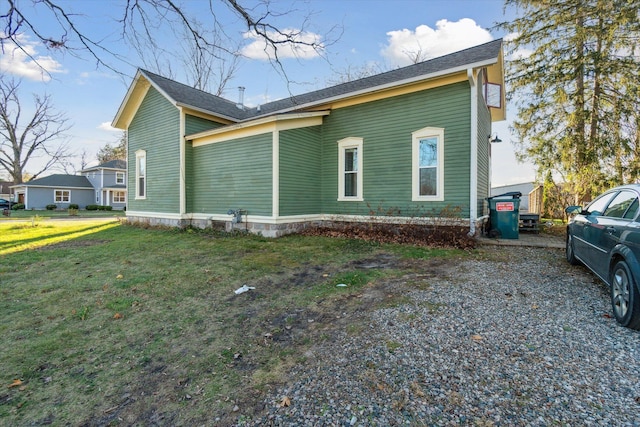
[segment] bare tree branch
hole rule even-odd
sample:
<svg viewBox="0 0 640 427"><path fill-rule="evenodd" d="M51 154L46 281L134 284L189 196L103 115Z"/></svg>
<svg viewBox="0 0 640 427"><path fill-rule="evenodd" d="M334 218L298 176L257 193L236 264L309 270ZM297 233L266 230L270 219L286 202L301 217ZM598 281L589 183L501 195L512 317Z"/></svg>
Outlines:
<svg viewBox="0 0 640 427"><path fill-rule="evenodd" d="M20 81L0 79L0 167L7 171L15 183L21 183L26 167L30 160L41 158L45 159L44 164L38 172L31 175L33 179L57 165L62 165L72 154L65 140L65 133L71 127L67 125L68 119L61 113L54 111L50 96L46 95L42 97L34 95L34 113L25 125L20 124L22 106L18 91Z"/></svg>
<svg viewBox="0 0 640 427"><path fill-rule="evenodd" d="M225 72L217 77L220 83L229 79L223 76L235 69L240 41L237 34L227 34L218 19L224 6L244 22L245 30L264 40L271 62L281 75L287 77L278 50L284 46L312 49L322 56L327 46L332 42L328 38L308 39L303 37L310 15L305 16L298 29L292 30L290 26L285 29L276 25L277 20L298 11L290 10L281 13L273 11L269 0L256 1L251 8L242 5L236 0L209 0L209 12L206 25L186 6L174 0L122 0L121 14L117 22L120 26L120 38L140 49L164 50L155 42L158 34L168 29L177 32L182 31L186 38L203 59L211 55L217 59L225 59L230 61L224 68ZM71 12L71 7L56 0L6 0L4 11L0 11L0 46L3 52L8 45L15 46L34 62L39 63L26 48L21 35L28 34L51 50L70 52L76 56L88 55L97 65L118 72L118 67L112 60L130 65L129 60L110 48L110 44L104 40L93 37L80 26L83 15ZM39 27L35 18L36 13L40 19L47 17L51 23L56 23L52 31L57 35L48 35ZM73 3L75 9L80 9L83 3ZM327 33L335 32L336 26ZM156 64L165 66L166 62Z"/></svg>

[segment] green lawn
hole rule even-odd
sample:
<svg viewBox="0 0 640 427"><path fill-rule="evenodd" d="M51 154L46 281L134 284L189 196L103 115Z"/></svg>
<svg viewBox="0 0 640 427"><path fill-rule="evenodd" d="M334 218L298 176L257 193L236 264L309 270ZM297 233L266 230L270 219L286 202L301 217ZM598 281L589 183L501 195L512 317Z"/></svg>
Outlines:
<svg viewBox="0 0 640 427"><path fill-rule="evenodd" d="M4 221L21 220L36 218L37 219L52 218L56 219L63 218L120 218L125 217L125 212L121 210L103 211L97 211L78 210L73 213L73 215L67 210L55 210L51 211L47 210L11 210L9 216L0 215L0 224Z"/></svg>
<svg viewBox="0 0 640 427"><path fill-rule="evenodd" d="M365 288L412 271L416 260L462 254L458 251L369 243L357 240L294 236L277 239L186 230L137 228L114 221L59 221L38 219L31 221L0 221L0 334L3 344L0 353L0 425L150 425L155 419L166 425L211 425L217 417L221 424L251 418L254 406L268 387L281 381L290 365L304 362L304 351L310 343L324 339L341 313L364 309L358 296ZM357 268L358 260L395 259L389 268ZM233 291L246 284L256 288L238 296ZM348 329L355 332L367 329L351 323ZM381 304L392 304L396 299L385 297Z"/></svg>

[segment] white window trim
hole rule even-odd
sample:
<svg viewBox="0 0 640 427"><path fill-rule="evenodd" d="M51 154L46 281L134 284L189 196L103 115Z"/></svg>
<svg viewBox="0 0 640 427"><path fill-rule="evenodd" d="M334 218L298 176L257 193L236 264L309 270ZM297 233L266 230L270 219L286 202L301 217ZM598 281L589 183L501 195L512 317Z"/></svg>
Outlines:
<svg viewBox="0 0 640 427"><path fill-rule="evenodd" d="M351 137L338 140L338 201L363 201L363 138ZM344 177L345 158L344 153L346 149L350 149L352 148L356 148L358 153L357 158L357 196L345 196L344 191L345 182Z"/></svg>
<svg viewBox="0 0 640 427"><path fill-rule="evenodd" d="M444 201L444 128L426 127L412 133L412 201ZM429 137L437 137L437 149L438 153L437 164L437 186L436 195L426 196L420 194L420 178L419 155L419 150L420 140Z"/></svg>
<svg viewBox="0 0 640 427"><path fill-rule="evenodd" d="M125 173L123 172L116 172L116 184L124 184L125 182Z"/></svg>
<svg viewBox="0 0 640 427"><path fill-rule="evenodd" d="M71 203L71 190L58 189L54 189L54 203ZM57 192L61 192L62 200L58 200L57 197ZM67 193L68 195L68 199L66 202L64 199L64 194Z"/></svg>
<svg viewBox="0 0 640 427"><path fill-rule="evenodd" d="M136 170L135 193L135 200L141 200L146 199L147 192L146 188L147 180L146 178L148 167L146 156L146 150L139 150L135 152L136 156L136 167L135 165ZM140 196L139 181L140 183L139 159L144 157L145 161L145 170L144 181L143 196Z"/></svg>

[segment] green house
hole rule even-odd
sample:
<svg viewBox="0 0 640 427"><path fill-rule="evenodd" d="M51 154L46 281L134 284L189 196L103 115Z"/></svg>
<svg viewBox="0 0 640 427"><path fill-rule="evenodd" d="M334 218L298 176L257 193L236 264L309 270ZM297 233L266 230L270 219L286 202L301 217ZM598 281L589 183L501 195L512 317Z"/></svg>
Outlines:
<svg viewBox="0 0 640 427"><path fill-rule="evenodd" d="M313 224L341 221L432 221L455 212L455 220L467 224L472 235L487 213L485 198L490 194L490 139L492 122L505 119L504 77L501 39L482 45L392 71L249 108L143 70L138 71L113 122L114 127L128 131L128 188L127 213L128 221L180 226L191 225L206 227L221 222L269 236L279 236Z"/></svg>

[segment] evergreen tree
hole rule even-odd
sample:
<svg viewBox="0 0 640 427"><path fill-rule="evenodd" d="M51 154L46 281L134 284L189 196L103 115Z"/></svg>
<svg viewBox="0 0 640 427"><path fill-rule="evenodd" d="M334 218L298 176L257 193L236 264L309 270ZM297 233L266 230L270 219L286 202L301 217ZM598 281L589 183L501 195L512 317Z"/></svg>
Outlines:
<svg viewBox="0 0 640 427"><path fill-rule="evenodd" d="M640 31L640 1L630 0L506 0L505 7L515 7L520 16L513 21L498 25L514 34L508 50L512 58L508 63L507 80L510 87L509 98L514 101L518 111L513 126L519 157L533 161L537 168L539 176L544 177L550 172L564 180L578 198L577 202L590 199L592 195L613 185L639 179L640 160L638 118Z"/></svg>
<svg viewBox="0 0 640 427"><path fill-rule="evenodd" d="M96 156L99 164L105 163L112 160L127 160L126 151L126 132L122 132L122 134L116 146L112 146L107 144L99 150Z"/></svg>

